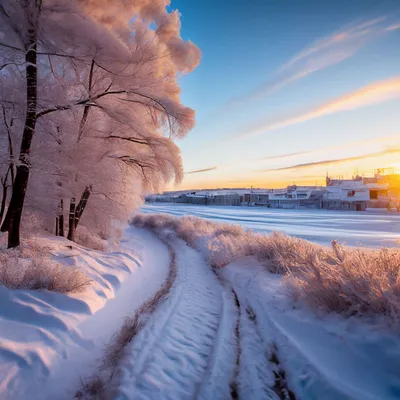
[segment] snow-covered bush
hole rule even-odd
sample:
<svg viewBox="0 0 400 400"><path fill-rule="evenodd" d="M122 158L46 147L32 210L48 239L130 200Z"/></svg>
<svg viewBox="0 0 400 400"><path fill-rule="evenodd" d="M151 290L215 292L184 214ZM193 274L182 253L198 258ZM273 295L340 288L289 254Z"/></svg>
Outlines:
<svg viewBox="0 0 400 400"><path fill-rule="evenodd" d="M133 218L133 224L153 231L160 236L165 230L174 231L177 236L202 253L212 267L220 268L241 257L254 256L271 272L284 275L283 282L294 299L304 299L310 306L327 311L342 313L348 315L380 315L388 317L392 321L400 321L400 251L387 249L377 250L365 250L345 248L334 241L331 249L304 240L279 233L265 235L246 230L239 226L224 223L220 224L190 216L178 218L166 215L152 215L138 215Z"/></svg>
<svg viewBox="0 0 400 400"><path fill-rule="evenodd" d="M400 322L400 251L394 250L382 249L378 251L368 251L345 249L334 241L331 250L324 258L317 255L309 260L307 265L302 261L302 268L291 268L285 280L294 298L305 298L309 305L331 311L354 315L367 314L371 313L390 316L392 320Z"/></svg>
<svg viewBox="0 0 400 400"><path fill-rule="evenodd" d="M64 293L71 292L76 292L84 289L90 283L90 279L82 272L78 268L63 266L53 261L48 249L39 246L34 242L24 244L18 249L1 250L0 255L0 284L10 289L25 289L29 290L46 289L52 291Z"/></svg>
<svg viewBox="0 0 400 400"><path fill-rule="evenodd" d="M99 235L91 233L85 226L79 226L76 232L75 241L79 244L83 246L94 250L105 251L108 247L108 242L105 238L101 238Z"/></svg>

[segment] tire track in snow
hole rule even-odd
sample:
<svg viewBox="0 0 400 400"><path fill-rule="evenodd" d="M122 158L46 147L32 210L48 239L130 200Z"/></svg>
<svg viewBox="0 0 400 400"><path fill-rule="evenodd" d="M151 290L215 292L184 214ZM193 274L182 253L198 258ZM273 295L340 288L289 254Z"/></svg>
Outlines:
<svg viewBox="0 0 400 400"><path fill-rule="evenodd" d="M350 399L347 395L329 382L298 347L285 330L283 330L275 320L268 303L271 299L272 293L266 295L265 290L266 281L262 278L264 273L260 267L253 268L250 260L246 270L243 264L236 266L232 265L222 274L230 283L238 294L242 308L246 304L249 310L248 317L256 323L255 327L264 343L265 355L268 365L267 378L272 383L268 386L273 390L274 399L284 399L290 400L296 398L323 398L327 400Z"/></svg>
<svg viewBox="0 0 400 400"><path fill-rule="evenodd" d="M176 280L168 300L162 304L151 317L149 322L132 343L130 351L121 366L119 376L117 394L117 399L171 399L175 400L193 398L205 399L209 398L218 399L226 399L230 392L229 386L234 367L234 343L228 339L232 337L231 324L235 325L234 310L230 305L233 298L225 291L212 271L200 254L180 240L174 239L172 244L176 251L178 271Z"/></svg>
<svg viewBox="0 0 400 400"><path fill-rule="evenodd" d="M237 356L239 349L239 345L236 332L239 315L239 309L236 304L235 295L220 278L216 273L221 286L221 295L222 299L221 316L215 341L212 353L209 359L207 370L204 376L195 398L204 400L215 399L227 400L232 396L232 383L236 374Z"/></svg>
<svg viewBox="0 0 400 400"><path fill-rule="evenodd" d="M327 400L349 400L350 398L346 394L336 387L327 379L320 372L302 353L290 339L285 332L281 330L274 320L270 315L268 308L266 309L263 302L257 296L253 298L253 306L256 310L262 327L260 331L265 341L269 341L270 347L278 352L280 348L282 357L287 364L285 370L282 366L280 358L277 358L277 363L274 359L274 353L271 354L271 361L275 364L274 373L277 374L276 387L279 387L282 376L286 382L286 370L292 377L291 379L294 384L296 391L301 398L323 398ZM290 358L290 362L286 361Z"/></svg>
<svg viewBox="0 0 400 400"><path fill-rule="evenodd" d="M273 400L280 399L273 389L275 382L272 367L269 362L268 351L257 326L256 321L256 316L248 304L245 294L240 291L234 290L239 303L240 311L239 327L240 349L239 366L235 384L237 388L238 399L245 399L249 398L256 400L272 399Z"/></svg>

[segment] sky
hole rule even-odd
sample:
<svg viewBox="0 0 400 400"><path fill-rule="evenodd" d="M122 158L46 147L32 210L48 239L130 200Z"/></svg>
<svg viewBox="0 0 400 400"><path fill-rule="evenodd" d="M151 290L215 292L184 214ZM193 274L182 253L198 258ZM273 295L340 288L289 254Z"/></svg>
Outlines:
<svg viewBox="0 0 400 400"><path fill-rule="evenodd" d="M307 185L324 184L325 176L351 178L354 174L371 175L375 169L391 167L400 170L400 0L248 0L172 0L170 9L178 9L181 15L181 34L184 39L193 41L202 51L202 61L195 71L180 78L183 102L196 110L196 127L186 138L177 142L182 152L185 174L183 182L175 189L188 189L240 187L280 188L290 184Z"/></svg>

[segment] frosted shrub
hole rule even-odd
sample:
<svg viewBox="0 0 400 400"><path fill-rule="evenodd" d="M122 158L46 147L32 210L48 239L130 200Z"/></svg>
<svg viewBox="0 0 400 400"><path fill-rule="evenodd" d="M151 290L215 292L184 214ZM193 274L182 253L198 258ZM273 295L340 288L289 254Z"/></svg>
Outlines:
<svg viewBox="0 0 400 400"><path fill-rule="evenodd" d="M87 229L83 226L79 226L76 231L75 242L83 246L94 250L105 251L108 245L108 241L105 238L108 236L103 236L104 238L102 238L98 235L92 233Z"/></svg>
<svg viewBox="0 0 400 400"><path fill-rule="evenodd" d="M83 290L90 282L89 278L82 272L74 267L65 267L53 261L48 254L48 249L40 248L34 244L30 246L25 246L20 249L8 250L4 250L0 252L0 284L10 289L25 289L29 290L46 289L52 291L64 293Z"/></svg>
<svg viewBox="0 0 400 400"><path fill-rule="evenodd" d="M259 238L259 244L255 253L256 256L267 264L271 272L283 274L290 270L309 266L316 257L327 257L328 251L322 247L302 239L294 237L290 237L281 233L275 233L275 232L270 235L263 236Z"/></svg>
<svg viewBox="0 0 400 400"><path fill-rule="evenodd" d="M179 218L166 215L137 215L131 223L151 230L159 235L166 229L174 231L176 235L201 252L213 268L220 268L241 257L250 256L257 257L270 272L284 275L283 281L293 298L305 300L311 307L351 315L380 315L388 317L390 321L400 322L400 251L384 249L368 251L344 248L334 241L330 249L304 240L279 233L264 235L245 230L239 225L219 224L191 216Z"/></svg>
<svg viewBox="0 0 400 400"><path fill-rule="evenodd" d="M223 235L219 235L219 237L215 236L211 238L207 241L207 246L208 254L207 259L209 263L212 267L217 268L223 267L229 263L234 259L242 257L246 255L242 244L230 236Z"/></svg>
<svg viewBox="0 0 400 400"><path fill-rule="evenodd" d="M42 229L44 225L43 219L40 218L39 215L35 214L31 212L26 212L23 217L22 222L22 228L26 237L29 237L37 235Z"/></svg>
<svg viewBox="0 0 400 400"><path fill-rule="evenodd" d="M305 298L310 305L333 311L345 313L351 315L372 313L389 316L393 321L400 321L400 251L384 249L377 251L346 250L333 241L333 251L328 254L326 258L315 257L307 266L301 269L292 269L285 279L292 294L297 297Z"/></svg>

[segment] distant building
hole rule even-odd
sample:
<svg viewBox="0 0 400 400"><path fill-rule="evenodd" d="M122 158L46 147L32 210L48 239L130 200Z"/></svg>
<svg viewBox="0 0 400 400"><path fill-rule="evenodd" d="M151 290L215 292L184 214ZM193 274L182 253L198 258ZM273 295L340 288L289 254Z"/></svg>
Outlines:
<svg viewBox="0 0 400 400"><path fill-rule="evenodd" d="M333 179L327 177L326 180L327 186L325 187L325 191L323 203L323 208L330 209L335 209L359 211L365 211L366 208L370 199L370 191L363 182L361 178L357 177L351 180Z"/></svg>
<svg viewBox="0 0 400 400"><path fill-rule="evenodd" d="M391 203L396 208L400 208L400 174L395 174L393 170L381 169L375 171L374 177L366 177L356 176L352 179L333 179L328 176L326 178L326 186L302 186L292 185L282 189L225 189L180 191L146 196L146 202L162 202L183 203L201 205L250 206L291 209L308 208L314 209L319 208L341 210L363 211L368 207L389 207Z"/></svg>
<svg viewBox="0 0 400 400"><path fill-rule="evenodd" d="M369 207L389 207L393 205L399 206L400 202L400 174L396 173L393 168L383 168L375 170L373 177L364 177L363 180L364 184L370 189L370 202Z"/></svg>

